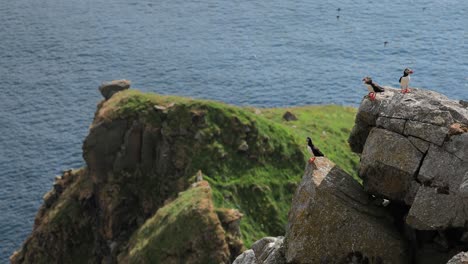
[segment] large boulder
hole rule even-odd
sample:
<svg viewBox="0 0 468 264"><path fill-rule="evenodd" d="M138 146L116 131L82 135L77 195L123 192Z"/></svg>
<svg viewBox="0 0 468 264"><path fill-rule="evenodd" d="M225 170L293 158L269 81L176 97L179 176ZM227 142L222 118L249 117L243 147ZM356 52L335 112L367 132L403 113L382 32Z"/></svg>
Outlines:
<svg viewBox="0 0 468 264"><path fill-rule="evenodd" d="M392 223L391 217L383 208L376 205L364 191L360 184L333 163L324 157L317 157L315 163L307 166L305 173L293 199L292 205L289 215L287 231L285 241L285 255L287 263L408 263L408 250L405 242Z"/></svg>
<svg viewBox="0 0 468 264"><path fill-rule="evenodd" d="M466 243L461 238L468 225L468 214L465 209L468 205L468 121L468 108L459 101L453 101L442 95L434 92L415 88L408 94L401 94L397 89L387 88L385 92L377 97L376 102L364 98L359 108L349 142L354 152L361 154L361 162L359 172L366 190L372 194L389 200L400 207L400 219L414 235L409 239L415 242L419 251L429 245L440 247L447 252L459 247L466 247ZM446 254L442 258L447 258L451 254Z"/></svg>
<svg viewBox="0 0 468 264"><path fill-rule="evenodd" d="M105 99L106 101L116 93L130 88L131 82L127 80L113 80L115 81L105 82L100 85L99 90Z"/></svg>

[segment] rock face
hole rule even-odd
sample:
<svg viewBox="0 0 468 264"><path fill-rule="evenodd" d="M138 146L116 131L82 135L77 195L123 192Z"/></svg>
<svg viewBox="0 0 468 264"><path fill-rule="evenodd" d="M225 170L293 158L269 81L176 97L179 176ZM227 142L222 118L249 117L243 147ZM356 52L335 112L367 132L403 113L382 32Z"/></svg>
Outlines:
<svg viewBox="0 0 468 264"><path fill-rule="evenodd" d="M266 237L257 241L252 245L252 249L244 251L243 253L236 258L233 264L285 264L284 252L283 245L284 237Z"/></svg>
<svg viewBox="0 0 468 264"><path fill-rule="evenodd" d="M468 264L468 253L466 252L462 252L456 255L451 259L446 263L448 264Z"/></svg>
<svg viewBox="0 0 468 264"><path fill-rule="evenodd" d="M11 263L120 263L133 260L137 263L171 263L174 256L182 257L184 263L208 263L197 259L213 259L217 263L229 263L244 250L240 229L241 213L237 210L223 208L236 206L241 210L249 213L244 219L250 217L251 232L284 233L284 209L272 205L273 195L270 187L275 189L276 195L289 199L291 191L280 181L300 172L300 166L291 161L303 160L304 156L295 142L285 142L275 135L287 135L287 131L275 126L270 126L269 121L254 119L254 114L234 107L212 102L199 101L141 93L134 90L126 90L100 103L87 137L83 144L83 157L87 166L79 171L71 171L57 178L54 189L44 197L44 203L36 217L33 231L24 244L11 258ZM202 171L210 180L214 202L223 204L222 208L214 208L208 191L203 187L200 192L189 189L196 178L197 171ZM272 175L277 185L263 185L255 183L244 183L240 186L228 184L238 180L242 177L252 178L256 173ZM176 222L166 222L175 214L188 226ZM191 195L190 201L197 201L197 204L186 204L184 198ZM249 146L242 151L238 149L242 142ZM270 220L260 227L258 223L265 218ZM152 222L160 224L158 229L150 227ZM179 236L181 245L170 239ZM143 226L148 230L154 230L151 234L144 233Z"/></svg>
<svg viewBox="0 0 468 264"><path fill-rule="evenodd" d="M156 214L146 221L134 234L128 245L128 249L119 255L118 260L119 263L165 263L169 264L186 263L228 263L230 252L225 233L222 227L221 222L216 213L212 200L212 193L209 184L205 181L197 183L186 191L180 193L176 199L167 205L159 209Z"/></svg>
<svg viewBox="0 0 468 264"><path fill-rule="evenodd" d="M114 94L120 91L122 91L130 88L131 83L127 80L113 80L115 81L107 82L103 83L99 88L99 90L105 99L106 100L107 100Z"/></svg>
<svg viewBox="0 0 468 264"><path fill-rule="evenodd" d="M467 247L460 238L468 223L468 213L465 208L468 208L468 134L466 129L468 122L468 108L459 102L450 100L444 96L428 90L413 89L411 93L403 95L394 89L388 88L375 102L364 98L356 116L355 125L349 139L350 147L361 156L359 175L363 180L364 188L372 194L388 199L395 204L400 206L400 218L414 234L410 240L419 245L416 250L423 248L422 244L435 244L442 247L446 252L458 247Z"/></svg>
<svg viewBox="0 0 468 264"><path fill-rule="evenodd" d="M287 263L408 263L407 247L405 242L392 223L390 214L386 213L383 209L374 205L362 188L354 179L339 168L325 157L317 157L315 163L307 166L305 173L293 199L292 205L289 215L288 224L285 241L285 255Z"/></svg>

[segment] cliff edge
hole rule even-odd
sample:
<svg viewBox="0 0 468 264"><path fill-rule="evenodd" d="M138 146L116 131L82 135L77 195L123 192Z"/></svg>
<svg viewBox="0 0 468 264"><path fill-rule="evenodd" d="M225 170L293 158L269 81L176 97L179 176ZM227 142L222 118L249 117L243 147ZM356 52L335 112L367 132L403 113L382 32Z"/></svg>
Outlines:
<svg viewBox="0 0 468 264"><path fill-rule="evenodd" d="M240 108L216 102L143 93L128 89L129 84L124 80L111 84L113 89L101 89L106 99L99 103L94 119L83 145L83 156L87 166L78 170L70 170L57 177L52 190L44 196L44 202L36 217L33 231L20 250L11 257L11 263L117 263L162 261L166 263L228 263L243 250L242 238L261 237L264 233L283 234L288 204L278 202L278 198L290 200L301 170L300 165L305 158L294 137L282 126ZM200 182L204 182L203 187L189 187Z"/></svg>

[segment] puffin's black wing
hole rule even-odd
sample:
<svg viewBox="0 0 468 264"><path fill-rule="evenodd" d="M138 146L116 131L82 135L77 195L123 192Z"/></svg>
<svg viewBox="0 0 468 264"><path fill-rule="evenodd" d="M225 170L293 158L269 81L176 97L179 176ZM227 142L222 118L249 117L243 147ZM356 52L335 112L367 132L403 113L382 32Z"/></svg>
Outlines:
<svg viewBox="0 0 468 264"><path fill-rule="evenodd" d="M402 76L401 78L400 76L399 83L401 83Z"/></svg>
<svg viewBox="0 0 468 264"><path fill-rule="evenodd" d="M324 155L318 148L314 146L312 149L314 156L324 156Z"/></svg>
<svg viewBox="0 0 468 264"><path fill-rule="evenodd" d="M384 92L385 90L384 88L375 83L372 83L371 85L375 93L376 92Z"/></svg>

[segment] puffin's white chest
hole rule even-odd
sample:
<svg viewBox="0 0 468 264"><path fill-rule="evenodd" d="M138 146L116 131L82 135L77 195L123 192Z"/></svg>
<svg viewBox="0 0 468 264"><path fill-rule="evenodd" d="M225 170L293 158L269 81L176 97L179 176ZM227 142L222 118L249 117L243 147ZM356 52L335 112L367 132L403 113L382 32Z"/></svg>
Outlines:
<svg viewBox="0 0 468 264"><path fill-rule="evenodd" d="M313 156L314 156L312 148L309 146L307 146L307 149L309 153Z"/></svg>
<svg viewBox="0 0 468 264"><path fill-rule="evenodd" d="M402 87L406 88L409 84L410 80L410 75L406 76L405 76L401 78L401 87Z"/></svg>
<svg viewBox="0 0 468 264"><path fill-rule="evenodd" d="M374 90L372 86L368 84L365 84L369 92L374 92Z"/></svg>

